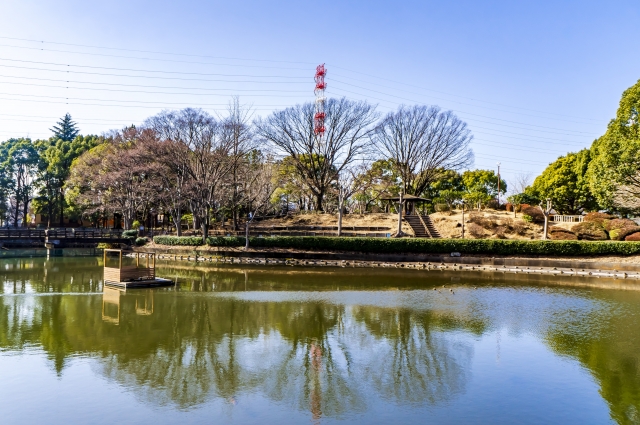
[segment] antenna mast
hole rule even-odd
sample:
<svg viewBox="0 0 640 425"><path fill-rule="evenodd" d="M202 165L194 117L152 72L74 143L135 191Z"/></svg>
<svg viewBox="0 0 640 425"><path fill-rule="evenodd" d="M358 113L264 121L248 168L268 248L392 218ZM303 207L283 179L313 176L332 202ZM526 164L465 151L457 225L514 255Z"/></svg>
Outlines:
<svg viewBox="0 0 640 425"><path fill-rule="evenodd" d="M326 101L325 92L327 85L324 79L326 75L326 70L324 64L317 66L315 76L315 84L316 82L314 93L316 97L315 102L314 127L314 134L322 141L324 137L325 129L325 119L326 115L325 110L325 105Z"/></svg>

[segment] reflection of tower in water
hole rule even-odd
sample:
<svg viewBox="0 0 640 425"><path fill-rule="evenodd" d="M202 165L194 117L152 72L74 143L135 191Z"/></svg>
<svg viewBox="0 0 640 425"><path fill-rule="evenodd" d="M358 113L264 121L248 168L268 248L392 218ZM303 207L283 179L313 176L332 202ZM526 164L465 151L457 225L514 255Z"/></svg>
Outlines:
<svg viewBox="0 0 640 425"><path fill-rule="evenodd" d="M311 365L310 394L310 409L312 414L312 418L315 422L319 422L322 414L321 408L322 406L322 392L320 375L322 371L322 348L314 338L311 343L310 351Z"/></svg>

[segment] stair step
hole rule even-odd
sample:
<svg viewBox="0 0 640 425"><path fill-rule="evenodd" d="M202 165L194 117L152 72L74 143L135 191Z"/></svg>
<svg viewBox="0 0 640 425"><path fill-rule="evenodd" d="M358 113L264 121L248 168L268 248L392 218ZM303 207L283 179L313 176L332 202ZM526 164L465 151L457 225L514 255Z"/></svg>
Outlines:
<svg viewBox="0 0 640 425"><path fill-rule="evenodd" d="M413 230L416 237L422 237L439 238L441 237L437 230L431 221L429 216L422 216L422 222L417 215L405 215L404 218Z"/></svg>

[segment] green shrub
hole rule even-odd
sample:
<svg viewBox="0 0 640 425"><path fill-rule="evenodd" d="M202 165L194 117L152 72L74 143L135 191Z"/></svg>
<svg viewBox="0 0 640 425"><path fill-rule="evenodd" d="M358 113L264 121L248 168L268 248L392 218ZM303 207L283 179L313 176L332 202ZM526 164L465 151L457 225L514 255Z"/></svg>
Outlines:
<svg viewBox="0 0 640 425"><path fill-rule="evenodd" d="M225 246L230 247L245 246L245 237L226 237L218 236L216 237L211 237L207 238L207 244L211 246ZM249 240L252 241L252 238ZM258 238L261 239L263 238Z"/></svg>
<svg viewBox="0 0 640 425"><path fill-rule="evenodd" d="M141 246L145 245L148 241L149 240L145 237L139 237L135 239L135 245L140 246Z"/></svg>
<svg viewBox="0 0 640 425"><path fill-rule="evenodd" d="M98 249L120 249L120 243L98 243L97 246Z"/></svg>
<svg viewBox="0 0 640 425"><path fill-rule="evenodd" d="M126 230L122 232L122 237L128 239L133 239L137 238L138 234L138 230L130 229L132 230Z"/></svg>
<svg viewBox="0 0 640 425"><path fill-rule="evenodd" d="M199 246L203 245L203 241L201 237L195 237L183 236L179 237L175 236L155 236L153 239L155 243L160 245L179 246Z"/></svg>
<svg viewBox="0 0 640 425"><path fill-rule="evenodd" d="M522 217L522 218L525 222L529 222L529 223L533 222L533 217L529 215L525 214Z"/></svg>
<svg viewBox="0 0 640 425"><path fill-rule="evenodd" d="M507 255L537 255L554 256L561 255L570 256L593 255L629 255L640 254L640 243L605 241L590 242L571 240L555 241L527 240L473 239L433 239L411 238L401 239L381 238L309 237L283 237L250 238L250 246L254 247L311 250L351 251L369 253L406 253L447 254L453 252L460 252L464 254ZM208 239L208 244L212 246L243 246L245 239L241 237L217 237Z"/></svg>

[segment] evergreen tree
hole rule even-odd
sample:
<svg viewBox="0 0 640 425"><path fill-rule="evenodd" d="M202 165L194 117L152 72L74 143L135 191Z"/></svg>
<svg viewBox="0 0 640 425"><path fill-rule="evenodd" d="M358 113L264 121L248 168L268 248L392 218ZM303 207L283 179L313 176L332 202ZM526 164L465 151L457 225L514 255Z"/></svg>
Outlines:
<svg viewBox="0 0 640 425"><path fill-rule="evenodd" d="M50 129L54 134L54 138L60 139L69 142L75 139L79 132L76 126L76 123L72 121L71 115L68 112L54 127Z"/></svg>

